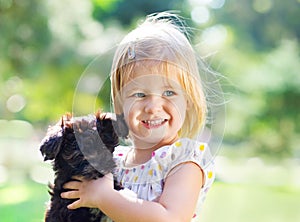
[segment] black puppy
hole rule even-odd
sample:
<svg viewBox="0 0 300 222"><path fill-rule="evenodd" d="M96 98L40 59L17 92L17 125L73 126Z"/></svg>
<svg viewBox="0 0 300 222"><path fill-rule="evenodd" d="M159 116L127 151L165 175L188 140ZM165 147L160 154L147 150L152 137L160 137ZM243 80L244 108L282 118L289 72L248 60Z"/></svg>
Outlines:
<svg viewBox="0 0 300 222"><path fill-rule="evenodd" d="M112 157L112 153L117 145L119 140L118 136L123 136L128 133L124 129L120 130L115 121L100 115L99 111L96 115L77 117L73 117L69 114L64 115L59 123L49 128L46 136L41 143L40 150L45 160L53 160L53 169L55 173L55 178L54 185L50 186L51 201L50 206L46 213L45 218L45 222L85 222L100 221L106 217L99 209L79 208L75 210L67 210L67 206L75 200L63 199L59 195L67 189L62 188L64 184L69 181L75 176L79 176L88 179L95 179L113 171L115 164ZM115 181L115 189L121 189Z"/></svg>

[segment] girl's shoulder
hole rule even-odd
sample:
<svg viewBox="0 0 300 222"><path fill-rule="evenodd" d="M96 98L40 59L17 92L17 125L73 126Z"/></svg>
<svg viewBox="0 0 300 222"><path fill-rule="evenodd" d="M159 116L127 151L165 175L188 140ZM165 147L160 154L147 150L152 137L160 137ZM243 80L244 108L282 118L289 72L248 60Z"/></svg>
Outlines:
<svg viewBox="0 0 300 222"><path fill-rule="evenodd" d="M165 156L167 158L167 161L158 161L162 166L165 170L164 178L166 178L173 169L177 166L183 163L194 163L199 166L204 175L204 181L203 188L207 191L211 186L215 178L215 170L214 157L211 153L208 144L203 142L186 138L182 138L173 144L168 147L163 148L162 150L157 150L160 152L157 156L161 157ZM166 155L163 153L167 151Z"/></svg>
<svg viewBox="0 0 300 222"><path fill-rule="evenodd" d="M186 162L193 162L200 166L202 169L207 167L208 165L213 164L213 157L211 154L208 144L200 141L194 140L187 138L181 138L171 145L162 147L154 152L152 156L159 162L163 165L168 165L170 169L171 169L177 165Z"/></svg>

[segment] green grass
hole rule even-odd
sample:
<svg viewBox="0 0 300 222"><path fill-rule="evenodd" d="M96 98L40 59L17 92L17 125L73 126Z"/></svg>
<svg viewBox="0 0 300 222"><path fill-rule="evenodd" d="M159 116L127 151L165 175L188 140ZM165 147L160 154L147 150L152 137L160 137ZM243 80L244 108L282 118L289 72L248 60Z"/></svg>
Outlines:
<svg viewBox="0 0 300 222"><path fill-rule="evenodd" d="M47 186L28 181L23 184L8 184L4 186L0 187L0 221L3 222L39 222L43 221L45 208L45 204L48 200L49 196L47 192Z"/></svg>
<svg viewBox="0 0 300 222"><path fill-rule="evenodd" d="M296 222L300 221L300 187L275 186L277 187L259 185L243 184L233 184L215 183L212 188L208 193L207 199L204 206L202 218L198 221L205 222L219 222L223 221L238 222Z"/></svg>
<svg viewBox="0 0 300 222"><path fill-rule="evenodd" d="M280 186L276 187L257 185L228 184L216 182L208 194L199 222L222 222L226 221L235 222L295 222L300 221L300 188ZM43 221L45 207L45 203L48 199L47 186L28 181L23 184L10 184L0 187L0 222L39 222Z"/></svg>

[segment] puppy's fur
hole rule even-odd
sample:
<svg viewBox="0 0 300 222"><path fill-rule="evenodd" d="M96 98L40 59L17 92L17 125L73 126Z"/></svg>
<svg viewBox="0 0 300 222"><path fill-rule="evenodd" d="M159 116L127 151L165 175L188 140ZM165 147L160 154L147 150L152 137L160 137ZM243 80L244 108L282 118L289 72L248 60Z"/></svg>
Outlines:
<svg viewBox="0 0 300 222"><path fill-rule="evenodd" d="M119 127L117 126L116 121L101 116L99 112L95 115L79 117L72 117L69 113L63 116L59 123L49 128L46 136L41 143L40 150L45 160L53 160L53 169L55 173L55 178L54 185L50 186L51 201L50 206L46 213L45 218L45 222L84 222L101 221L105 216L99 209L81 208L74 210L67 209L67 206L75 200L63 199L59 195L66 190L62 186L67 182L73 180L72 177L79 176L89 180L101 177L108 173L113 171L115 164L112 157L112 153L118 144L118 136L123 136L128 133L123 129L118 131ZM115 181L115 189L120 189Z"/></svg>

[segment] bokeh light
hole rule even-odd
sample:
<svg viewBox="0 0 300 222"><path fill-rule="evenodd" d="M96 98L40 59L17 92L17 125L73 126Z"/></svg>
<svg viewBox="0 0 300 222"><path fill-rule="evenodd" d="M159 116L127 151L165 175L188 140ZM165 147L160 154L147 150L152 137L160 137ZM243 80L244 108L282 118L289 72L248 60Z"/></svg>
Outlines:
<svg viewBox="0 0 300 222"><path fill-rule="evenodd" d="M212 0L209 4L209 6L213 9L219 9L223 7L225 3L225 0Z"/></svg>
<svg viewBox="0 0 300 222"><path fill-rule="evenodd" d="M26 104L26 100L25 99L22 95L18 94L15 94L8 98L7 102L6 103L7 108L9 111L14 113L19 112L24 108Z"/></svg>
<svg viewBox="0 0 300 222"><path fill-rule="evenodd" d="M211 49L217 49L224 45L227 39L228 33L226 27L220 24L217 25L213 26L212 26L208 28L203 31L201 36L201 40L204 41L204 44Z"/></svg>
<svg viewBox="0 0 300 222"><path fill-rule="evenodd" d="M254 0L253 3L253 9L258 12L260 13L264 13L268 12L271 9L273 5L273 1L271 0Z"/></svg>
<svg viewBox="0 0 300 222"><path fill-rule="evenodd" d="M194 8L191 13L191 17L193 21L199 24L203 24L208 22L210 18L210 13L207 7L205 6L198 6Z"/></svg>

